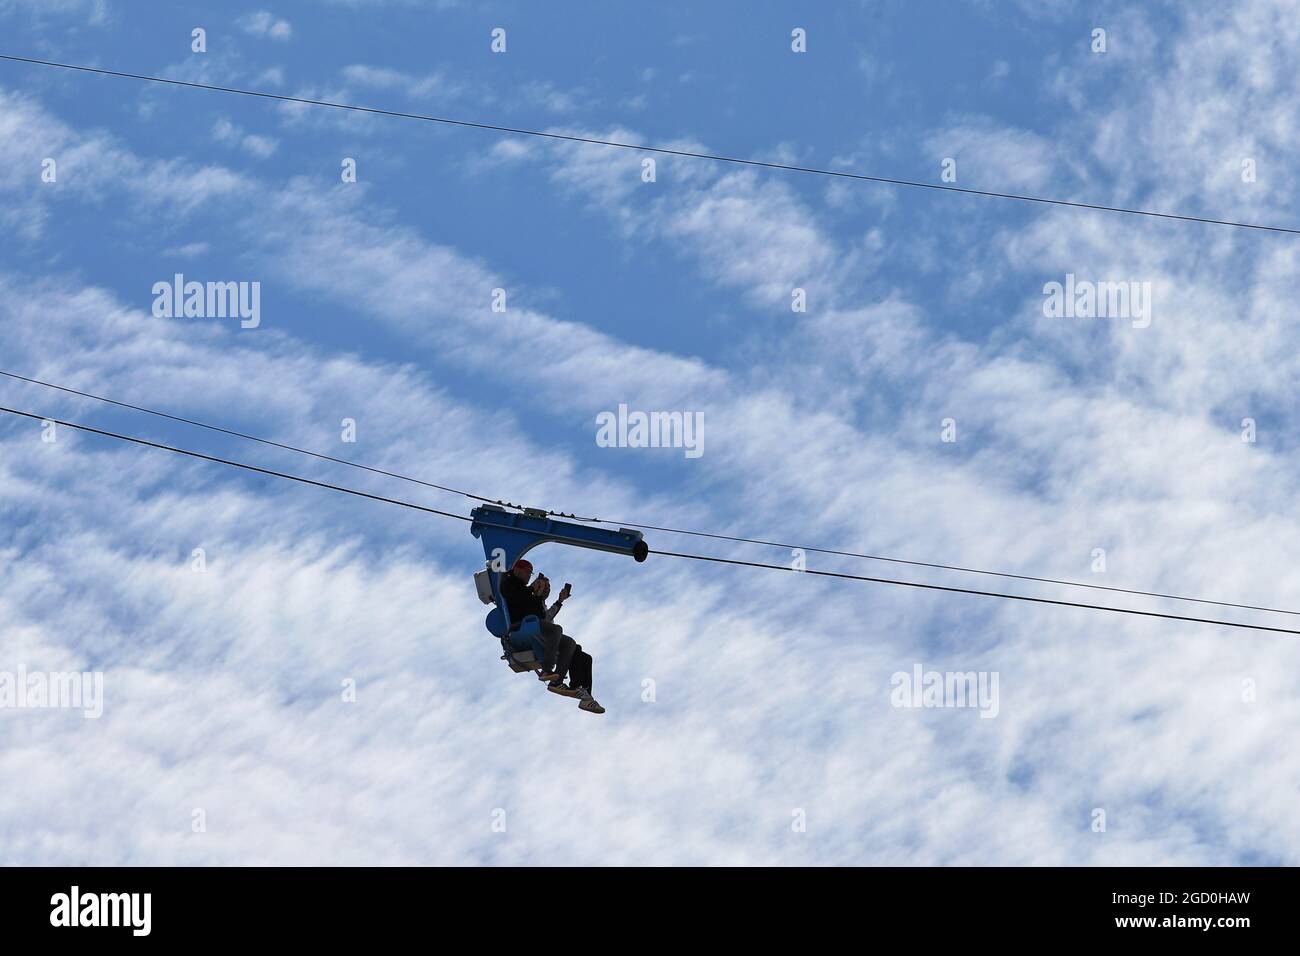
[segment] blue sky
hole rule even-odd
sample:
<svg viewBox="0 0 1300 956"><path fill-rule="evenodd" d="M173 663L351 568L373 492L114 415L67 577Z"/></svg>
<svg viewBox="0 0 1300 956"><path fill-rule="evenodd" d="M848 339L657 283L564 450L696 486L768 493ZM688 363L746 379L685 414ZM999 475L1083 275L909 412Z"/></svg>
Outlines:
<svg viewBox="0 0 1300 956"><path fill-rule="evenodd" d="M641 154L0 63L0 367L496 497L597 516L1281 607L1300 607L1295 490L1295 238L659 157L655 183L641 182ZM103 671L104 715L6 708L0 768L27 783L0 803L2 858L15 863L1297 863L1300 849L1293 808L1300 766L1278 743L1300 708L1295 642L1287 637L705 565L541 548L535 563L576 590L562 621L593 654L604 717L584 715L498 663L469 579L480 545L456 523L62 431L52 444L24 420L0 423L0 671ZM960 186L1284 225L1300 221L1289 171L1299 35L1287 4L868 4L548 5L367 0L239 6L0 0L0 53L513 126L933 182L954 157ZM6 382L0 403L466 512L455 497ZM261 322L153 317L151 287L174 276L261 283ZM706 452L599 447L595 417L620 406L703 414ZM1042 288L1065 278L1151 284L1153 321L1045 317ZM922 669L999 674L998 714L892 706L891 679ZM989 579L812 555L808 566L972 587ZM652 547L788 564L789 552L649 534ZM1294 618L1214 609L1221 616L1286 627ZM1199 607L1130 599L1113 603L1194 615ZM1023 582L1019 593L1092 600ZM190 52L193 28L207 30L207 53ZM790 51L793 28L807 30L807 53Z"/></svg>

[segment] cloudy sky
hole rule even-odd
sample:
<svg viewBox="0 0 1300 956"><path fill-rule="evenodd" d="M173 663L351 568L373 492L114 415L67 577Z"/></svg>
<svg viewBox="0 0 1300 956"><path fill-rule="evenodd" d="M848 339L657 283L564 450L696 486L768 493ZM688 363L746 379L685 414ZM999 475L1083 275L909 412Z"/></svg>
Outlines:
<svg viewBox="0 0 1300 956"><path fill-rule="evenodd" d="M659 156L651 183L636 152L285 104L0 61L0 368L479 493L585 515L1251 604L1300 609L1296 299L1300 238L995 200ZM23 864L774 864L1300 864L1300 755L1287 745L1300 712L1300 645L1290 636L652 557L646 563L549 544L530 555L553 579L575 585L561 621L595 657L595 692L609 713L593 717L502 666L470 581L483 556L465 524L6 416L0 429L0 674L102 673L102 717L73 708L0 707L0 860ZM0 53L512 126L938 183L949 159L959 186L1296 227L1300 20L1294 3L846 3L812 14L794 3L661 6L332 0L257 5L0 0ZM5 380L0 403L465 514L467 499ZM1299 618L811 554L808 567L1291 627ZM704 451L599 446L596 416L619 408L703 415ZM260 283L260 320L155 316L153 287L186 280ZM1047 316L1043 289L1065 279L1150 284L1149 318ZM996 677L997 706L899 707L898 677L917 670ZM647 532L650 547L790 565L791 551Z"/></svg>

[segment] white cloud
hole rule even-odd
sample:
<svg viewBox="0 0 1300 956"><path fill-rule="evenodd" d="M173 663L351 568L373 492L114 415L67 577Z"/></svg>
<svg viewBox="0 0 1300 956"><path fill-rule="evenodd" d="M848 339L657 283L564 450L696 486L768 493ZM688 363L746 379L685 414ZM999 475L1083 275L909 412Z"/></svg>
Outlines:
<svg viewBox="0 0 1300 956"><path fill-rule="evenodd" d="M449 79L442 70L422 76L416 76L387 68L369 66L362 64L353 64L344 68L343 77L346 82L364 88L399 91L414 98L453 97L461 93L462 85Z"/></svg>
<svg viewBox="0 0 1300 956"><path fill-rule="evenodd" d="M219 142L237 146L257 158L268 158L275 153L278 147L278 139L257 134L248 134L228 120L223 118L218 120L213 129L213 138Z"/></svg>
<svg viewBox="0 0 1300 956"><path fill-rule="evenodd" d="M166 251L166 255L184 258L194 258L207 254L211 248L209 243L205 242L193 242Z"/></svg>
<svg viewBox="0 0 1300 956"><path fill-rule="evenodd" d="M100 26L108 22L111 15L111 10L108 0L0 0L0 14L9 14L19 12L28 14L38 21L47 23L55 17L73 16L84 17L87 25Z"/></svg>
<svg viewBox="0 0 1300 956"><path fill-rule="evenodd" d="M286 20L282 19L267 11L259 11L240 18L237 22L243 30L251 35L282 41L288 41L292 36L292 25Z"/></svg>
<svg viewBox="0 0 1300 956"><path fill-rule="evenodd" d="M274 67L266 70L254 77L252 85L257 88L262 88L270 86L275 87L283 86L285 82L285 73L282 67Z"/></svg>
<svg viewBox="0 0 1300 956"><path fill-rule="evenodd" d="M814 286L825 296L842 285L843 270L859 268L855 257L842 262L818 223L817 213L801 202L785 182L747 170L655 154L658 180L671 188L658 189L641 181L642 160L649 154L594 145L564 143L537 146L504 139L493 151L495 161L516 162L531 159L537 147L554 160L553 180L577 196L587 198L612 214L628 235L654 236L691 249L711 280L742 291L762 304L790 306L792 288ZM644 142L634 131L618 128L606 131L558 130L594 139L633 144ZM708 151L701 143L681 141L655 145L681 150Z"/></svg>
<svg viewBox="0 0 1300 956"><path fill-rule="evenodd" d="M114 138L100 131L81 134L42 110L32 98L0 88L0 154L7 158L0 176L0 191L12 198L0 212L0 217L31 237L41 234L51 205L64 201L95 201L117 188L129 193L134 204L146 210L156 210L161 204L176 212L188 212L215 198L227 196L239 188L240 178L226 167L210 165L200 167L183 160L147 160L123 148ZM40 179L45 159L54 160L55 182L46 183Z"/></svg>
<svg viewBox="0 0 1300 956"><path fill-rule="evenodd" d="M930 135L925 145L937 179L941 160L951 158L956 159L958 178L956 185L998 191L1044 190L1052 183L1059 164L1053 144L1044 136L1025 130L1006 128L981 117L964 117Z"/></svg>
<svg viewBox="0 0 1300 956"><path fill-rule="evenodd" d="M552 83L544 81L534 81L523 85L519 92L524 101L552 113L564 114L574 112L581 106L590 107L594 105L594 98L585 90L564 90Z"/></svg>

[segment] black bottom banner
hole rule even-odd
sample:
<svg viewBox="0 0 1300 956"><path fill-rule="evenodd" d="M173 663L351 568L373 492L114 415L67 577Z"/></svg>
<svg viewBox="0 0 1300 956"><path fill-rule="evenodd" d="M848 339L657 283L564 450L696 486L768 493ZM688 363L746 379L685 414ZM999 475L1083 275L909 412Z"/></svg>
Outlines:
<svg viewBox="0 0 1300 956"><path fill-rule="evenodd" d="M471 933L545 940L550 923L562 937L575 922L599 928L583 944L605 949L648 933L696 939L717 934L764 938L769 932L852 932L858 937L923 931L938 943L967 927L973 940L1017 942L1047 938L1132 940L1179 946L1199 939L1222 945L1292 936L1296 872L1288 869L685 869L302 869L0 868L0 914L10 941L54 942L60 935L77 944L286 940L329 943L397 940L447 926Z"/></svg>

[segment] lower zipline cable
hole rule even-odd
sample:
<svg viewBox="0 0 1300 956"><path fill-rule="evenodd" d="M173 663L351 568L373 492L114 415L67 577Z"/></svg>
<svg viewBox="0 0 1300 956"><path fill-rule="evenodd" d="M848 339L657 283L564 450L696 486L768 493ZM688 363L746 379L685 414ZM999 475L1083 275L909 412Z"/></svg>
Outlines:
<svg viewBox="0 0 1300 956"><path fill-rule="evenodd" d="M433 514L468 521L472 520L465 516L325 482L263 468L232 460L204 454L181 448L31 413L1 406L0 411L43 422L48 422L77 430L178 454L206 461L222 464L260 474L284 479Z"/></svg>
<svg viewBox="0 0 1300 956"><path fill-rule="evenodd" d="M500 500L489 499L470 492L408 476L249 434L232 429L121 401L85 391L37 379L0 369L1 376L93 400L117 407L140 412L164 419L208 430L225 435L274 447L338 464L342 464L383 476L399 479L487 503L503 504Z"/></svg>
<svg viewBox="0 0 1300 956"><path fill-rule="evenodd" d="M653 550L649 552L665 556L738 566L786 571L795 573L961 594L991 597L1042 604L1104 611L1171 620L1296 635L1300 635L1299 630L1076 602L858 575L840 572L796 568L720 557L677 552ZM41 422L47 422L96 435L278 478L445 517L471 522L469 517L401 500L219 457L16 409L0 406L1 412Z"/></svg>
<svg viewBox="0 0 1300 956"><path fill-rule="evenodd" d="M1076 608L1098 610L1179 621L1191 622L1296 635L1300 635L1300 630L1178 615L1020 595L865 576L839 572L794 568L789 566L769 564L717 557L650 549L651 554L726 564L861 581L972 595L991 597Z"/></svg>

